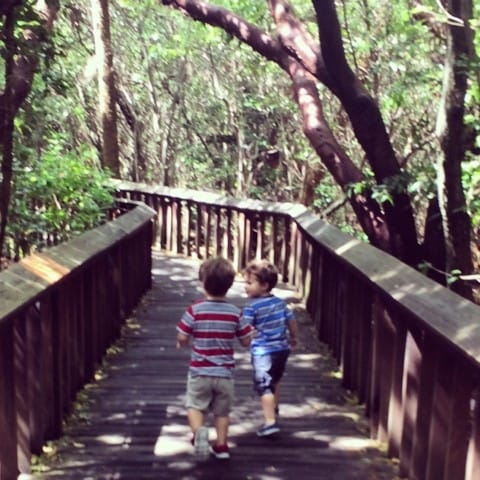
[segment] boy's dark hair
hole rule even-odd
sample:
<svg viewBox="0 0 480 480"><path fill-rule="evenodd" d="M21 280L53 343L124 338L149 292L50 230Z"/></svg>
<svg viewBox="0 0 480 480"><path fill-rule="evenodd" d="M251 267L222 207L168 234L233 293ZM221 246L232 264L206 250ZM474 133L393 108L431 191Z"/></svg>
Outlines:
<svg viewBox="0 0 480 480"><path fill-rule="evenodd" d="M205 290L209 295L216 296L225 296L232 285L234 281L236 273L234 268L230 261L222 257L218 257L214 258L208 259L201 264L199 271L199 278L202 283Z"/></svg>
<svg viewBox="0 0 480 480"><path fill-rule="evenodd" d="M264 284L268 284L269 291L273 289L277 285L278 279L278 269L273 265L266 260L255 261L255 260L248 263L244 271L244 274L253 275L257 278L260 283Z"/></svg>

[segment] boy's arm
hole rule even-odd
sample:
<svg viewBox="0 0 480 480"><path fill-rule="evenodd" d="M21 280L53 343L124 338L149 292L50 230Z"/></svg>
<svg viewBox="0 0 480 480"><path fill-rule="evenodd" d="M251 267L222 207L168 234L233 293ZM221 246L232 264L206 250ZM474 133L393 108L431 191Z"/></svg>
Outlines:
<svg viewBox="0 0 480 480"><path fill-rule="evenodd" d="M193 321L193 317L194 315L191 304L190 307L185 311L177 325L176 330L177 330L176 343L176 348L187 347L189 343L189 339L193 332L193 327L192 329Z"/></svg>
<svg viewBox="0 0 480 480"><path fill-rule="evenodd" d="M298 324L295 318L293 318L288 322L287 326L289 333L289 341L292 347L295 348L298 344Z"/></svg>
<svg viewBox="0 0 480 480"><path fill-rule="evenodd" d="M240 344L244 347L248 347L255 336L256 334L256 329L253 327L251 327L251 331L249 335L245 337L239 338L239 340Z"/></svg>

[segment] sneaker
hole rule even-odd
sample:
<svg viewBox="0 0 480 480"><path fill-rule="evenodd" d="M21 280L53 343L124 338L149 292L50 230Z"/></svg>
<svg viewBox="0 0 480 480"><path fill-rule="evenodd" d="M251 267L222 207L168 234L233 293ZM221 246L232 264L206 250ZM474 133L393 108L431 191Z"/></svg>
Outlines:
<svg viewBox="0 0 480 480"><path fill-rule="evenodd" d="M193 441L194 451L195 455L199 457L208 457L209 448L208 435L208 428L202 426L197 429Z"/></svg>
<svg viewBox="0 0 480 480"><path fill-rule="evenodd" d="M209 450L212 455L219 459L226 459L230 458L229 448L228 445L218 445L214 444L216 445L211 445Z"/></svg>
<svg viewBox="0 0 480 480"><path fill-rule="evenodd" d="M280 429L277 423L273 423L273 424L266 425L262 425L257 431L257 436L262 437L271 435L279 432L281 430Z"/></svg>

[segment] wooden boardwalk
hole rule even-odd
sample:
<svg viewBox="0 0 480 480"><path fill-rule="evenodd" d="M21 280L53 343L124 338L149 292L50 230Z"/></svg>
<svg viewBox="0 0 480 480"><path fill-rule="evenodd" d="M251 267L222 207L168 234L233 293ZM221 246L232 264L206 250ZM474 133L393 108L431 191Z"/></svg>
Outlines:
<svg viewBox="0 0 480 480"><path fill-rule="evenodd" d="M154 251L153 288L144 298L126 327L122 338L108 355L95 383L88 385L80 395L76 411L65 427L65 436L46 452L32 475L21 475L22 478L48 479L135 480L149 479L194 480L391 480L395 478L395 467L368 437L362 408L351 402L334 374L336 367L323 346L316 341L312 326L299 306L296 314L301 324L301 345L291 356L283 383L280 416L282 432L273 438L258 438L254 432L261 422L260 403L253 393L248 352L238 346L236 377L236 407L231 417L232 423L230 433L231 459L224 461L213 459L199 461L193 456L185 410L183 404L189 351L175 349L175 323L188 304L201 296L197 279L198 264L181 258L163 256ZM242 283L239 278L230 292L230 299L239 306L245 302ZM213 421L209 416L210 438L214 438ZM276 290L281 295L288 298L292 293L285 290Z"/></svg>

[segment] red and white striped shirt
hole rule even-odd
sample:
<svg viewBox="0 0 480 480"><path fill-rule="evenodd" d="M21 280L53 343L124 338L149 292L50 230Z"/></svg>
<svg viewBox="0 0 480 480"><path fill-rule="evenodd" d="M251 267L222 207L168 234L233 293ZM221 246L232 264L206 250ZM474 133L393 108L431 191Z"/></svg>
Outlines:
<svg viewBox="0 0 480 480"><path fill-rule="evenodd" d="M232 377L234 365L234 344L235 338L241 339L247 337L253 333L253 327L247 322L241 318L241 310L234 305L225 301L213 300L202 300L193 304L185 311L177 325L177 332L192 337L193 341L189 370L191 375L198 376Z"/></svg>

